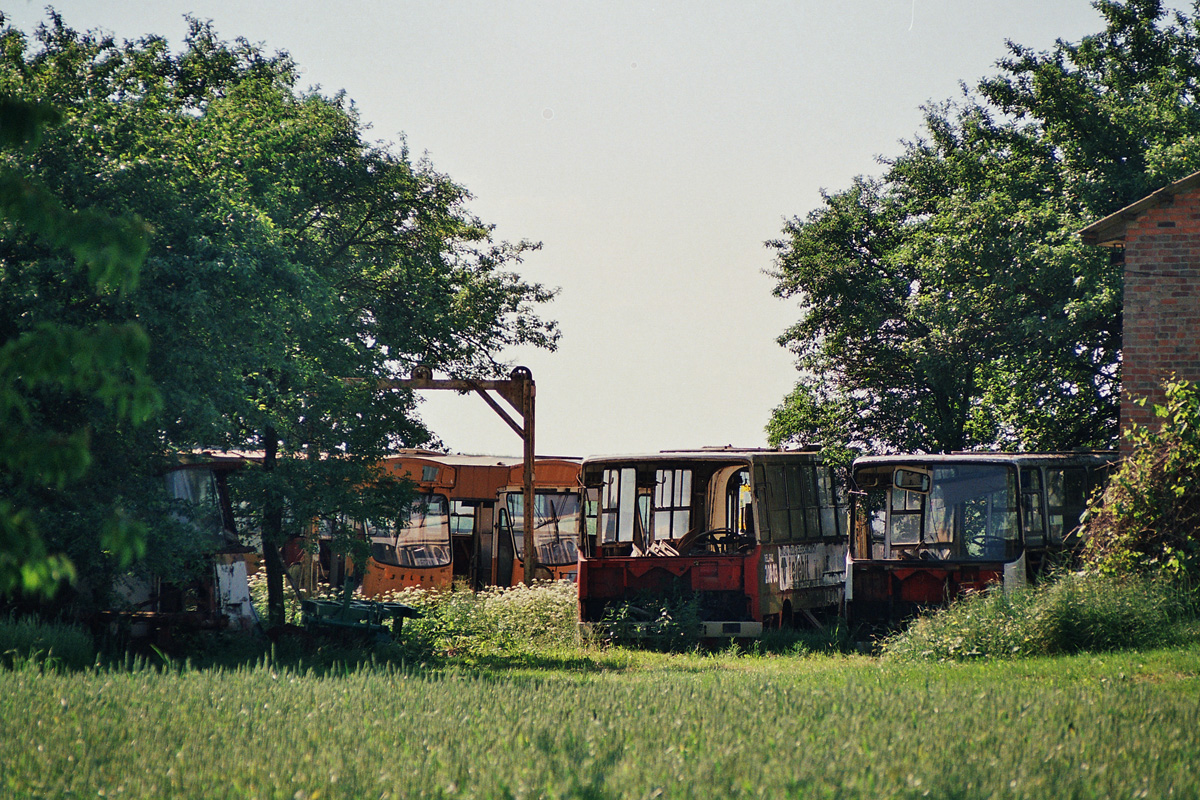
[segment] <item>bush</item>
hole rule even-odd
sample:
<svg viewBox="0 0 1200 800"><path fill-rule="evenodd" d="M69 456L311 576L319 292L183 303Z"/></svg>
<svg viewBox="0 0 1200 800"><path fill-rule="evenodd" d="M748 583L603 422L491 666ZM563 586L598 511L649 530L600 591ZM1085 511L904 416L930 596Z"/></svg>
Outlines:
<svg viewBox="0 0 1200 800"><path fill-rule="evenodd" d="M1136 426L1129 434L1133 452L1111 479L1099 502L1092 507L1080 535L1085 539L1085 560L1095 569L1113 575L1134 573L1163 574L1192 586L1200 585L1200 481L1200 392L1194 382L1172 380L1165 385L1166 405L1154 407L1162 423L1158 431Z"/></svg>
<svg viewBox="0 0 1200 800"><path fill-rule="evenodd" d="M76 626L56 623L44 623L32 618L0 620L0 663L10 667L18 663L34 660L53 666L81 669L94 664L96 654L92 638L88 632Z"/></svg>
<svg viewBox="0 0 1200 800"><path fill-rule="evenodd" d="M1035 586L1009 593L998 590L965 598L942 610L916 620L906 631L882 643L883 655L906 659L944 659L997 658L1148 648L1172 645L1195 634L1187 625L1196 615L1194 599L1174 582L1142 576L1119 578L1110 574L1086 573L1064 573Z"/></svg>
<svg viewBox="0 0 1200 800"><path fill-rule="evenodd" d="M650 595L638 597L630 602L610 605L605 611L602 621L593 627L593 636L596 642L606 645L635 643L640 646L675 652L693 650L701 644L702 623L698 600L692 595L681 594L677 596Z"/></svg>
<svg viewBox="0 0 1200 800"><path fill-rule="evenodd" d="M507 588L493 587L477 593L461 586L449 591L408 589L393 593L379 599L407 604L418 609L423 616L405 621L398 646L409 657L457 657L474 658L560 648L574 645L576 641L576 585L567 581L545 581L529 586L519 585Z"/></svg>

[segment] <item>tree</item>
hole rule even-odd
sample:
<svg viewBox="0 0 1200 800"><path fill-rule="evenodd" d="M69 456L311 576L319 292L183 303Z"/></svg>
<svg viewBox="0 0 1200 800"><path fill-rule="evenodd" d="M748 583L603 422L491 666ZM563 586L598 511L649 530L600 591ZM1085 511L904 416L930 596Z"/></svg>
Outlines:
<svg viewBox="0 0 1200 800"><path fill-rule="evenodd" d="M49 552L37 522L37 495L60 490L86 473L92 461L88 425L64 426L44 411L56 401L84 402L105 407L115 419L143 422L156 408L159 400L145 373L147 338L137 324L83 326L46 322L19 331L10 324L0 327L0 594L54 595L62 582L75 576L74 564L62 554ZM70 252L76 267L86 270L86 284L97 296L133 289L146 248L144 226L134 218L115 219L90 209L75 212L64 207L54 195L8 168L0 168L0 224L6 236L20 233L35 239L52 252ZM52 106L0 96L0 145L9 148L35 147L45 127L62 119ZM113 553L125 567L144 549L144 529L115 511L103 523L97 544Z"/></svg>
<svg viewBox="0 0 1200 800"><path fill-rule="evenodd" d="M120 44L98 34L76 33L54 14L35 36L41 49L31 52L18 31L5 31L0 83L23 95L52 98L65 112L65 123L20 165L75 203L99 204L115 213L137 213L155 228L138 290L119 300L80 306L77 286L44 286L45 252L28 242L6 242L5 263L20 264L20 280L41 289L10 301L9 318L76 314L142 322L153 343L148 366L164 397L157 442L138 441L122 430L111 431L112 452L123 454L132 473L152 474L164 450L186 451L199 446L256 449L262 454L241 479L266 556L272 616L282 613L282 580L277 545L317 518L393 518L407 497L405 486L387 484L375 465L390 448L430 442L409 393L381 391L380 382L406 375L416 362L463 377L503 374L500 352L511 344L555 347L557 329L534 312L555 293L511 271L536 244L493 242L492 229L465 211L469 194L425 162L412 163L403 147L365 141L365 127L346 96L297 91L297 69L287 54L268 55L243 40L222 42L209 24L193 20L182 52L173 55L157 36Z"/></svg>
<svg viewBox="0 0 1200 800"><path fill-rule="evenodd" d="M1011 57L998 64L1003 72L957 102L927 107L924 128L878 180L859 179L847 190L825 195L823 207L787 223L783 238L769 243L776 251L776 296L800 299L803 317L779 339L796 353L801 376L795 390L775 412L768 430L772 443L811 440L815 431L839 433L861 451L948 451L967 448L1046 449L1110 446L1116 441L1119 412L1121 265L1078 241L1079 228L1200 167L1195 88L1200 73L1195 20L1179 16L1169 25L1160 3L1149 0L1096 3L1107 29L1074 45L1060 41L1050 53L1038 54L1010 42Z"/></svg>

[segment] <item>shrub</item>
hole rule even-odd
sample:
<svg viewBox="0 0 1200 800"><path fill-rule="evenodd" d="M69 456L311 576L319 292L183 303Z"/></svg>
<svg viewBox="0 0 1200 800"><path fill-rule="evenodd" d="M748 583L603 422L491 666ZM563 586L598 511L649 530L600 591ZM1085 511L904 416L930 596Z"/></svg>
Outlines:
<svg viewBox="0 0 1200 800"><path fill-rule="evenodd" d="M594 626L594 636L601 644L636 643L643 646L677 652L695 649L701 642L702 624L698 600L693 596L681 594L677 596L648 596L635 598L632 602L614 604L607 608L601 622Z"/></svg>
<svg viewBox="0 0 1200 800"><path fill-rule="evenodd" d="M1099 502L1093 506L1081 532L1086 541L1085 558L1092 567L1109 574L1160 573L1193 586L1200 585L1200 543L1197 532L1200 528L1200 392L1195 382L1180 380L1165 384L1166 404L1154 407L1162 425L1157 431L1135 426L1129 433L1133 452L1111 479Z"/></svg>
<svg viewBox="0 0 1200 800"><path fill-rule="evenodd" d="M955 659L1063 654L1167 646L1195 634L1186 627L1197 611L1189 594L1170 581L1142 576L1117 577L1106 573L1063 573L1036 586L1009 593L999 590L968 597L930 615L918 619L905 631L881 644L885 656L909 659Z"/></svg>
<svg viewBox="0 0 1200 800"><path fill-rule="evenodd" d="M378 599L403 603L417 608L422 616L405 622L398 646L408 657L459 657L472 658L570 646L576 642L576 586L568 581L537 582L533 586L493 587L477 593L460 585L449 591L406 589Z"/></svg>

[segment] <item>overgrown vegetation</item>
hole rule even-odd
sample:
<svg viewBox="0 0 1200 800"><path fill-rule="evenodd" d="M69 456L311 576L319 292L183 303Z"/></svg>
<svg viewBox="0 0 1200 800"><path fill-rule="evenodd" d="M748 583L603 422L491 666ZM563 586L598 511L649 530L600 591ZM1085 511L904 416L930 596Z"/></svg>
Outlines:
<svg viewBox="0 0 1200 800"><path fill-rule="evenodd" d="M943 609L917 619L908 629L884 642L881 649L886 656L904 659L940 659L1007 658L1164 647L1200 639L1194 598L1175 583L1160 579L1081 572L1062 574L1046 582L1009 593L999 589L963 599Z"/></svg>
<svg viewBox="0 0 1200 800"><path fill-rule="evenodd" d="M1109 575L1138 574L1162 574L1193 590L1200 585L1200 388L1193 381L1177 380L1165 384L1165 404L1154 407L1161 426L1155 430L1138 426L1129 432L1132 454L1112 477L1104 494L1094 505L1084 527L1087 561L1095 568Z"/></svg>
<svg viewBox="0 0 1200 800"><path fill-rule="evenodd" d="M701 618L698 600L694 595L658 596L654 594L628 602L614 604L608 607L601 622L593 626L593 637L596 642L608 645L637 642L640 646L677 652L695 649L701 642Z"/></svg>
<svg viewBox="0 0 1200 800"><path fill-rule="evenodd" d="M333 645L333 656L359 660L366 658L397 663L435 662L467 665L500 659L519 660L542 653L576 646L576 585L566 581L543 581L530 586L492 587L476 593L461 585L445 591L411 588L374 598L380 601L402 603L418 610L420 617L405 620L391 643L358 653L353 637L319 636L304 643L311 651L314 647ZM261 616L266 600L265 580L261 573L250 578L252 599ZM292 627L303 623L299 599L290 591L285 606L285 622ZM314 599L337 601L344 599L340 589L327 588L312 595ZM365 599L356 593L353 599ZM303 651L296 654L303 660Z"/></svg>
<svg viewBox="0 0 1200 800"><path fill-rule="evenodd" d="M512 656L573 647L576 643L576 586L568 581L538 582L532 586L495 587L476 593L464 588L448 591L409 589L389 595L382 599L411 605L422 614L419 618L406 620L398 643L402 655L453 659L459 663L474 663L483 659Z"/></svg>
<svg viewBox="0 0 1200 800"><path fill-rule="evenodd" d="M0 665L7 667L31 663L46 666L76 669L92 666L95 662L96 652L91 636L79 626L57 623L46 623L33 618L18 619L0 619Z"/></svg>

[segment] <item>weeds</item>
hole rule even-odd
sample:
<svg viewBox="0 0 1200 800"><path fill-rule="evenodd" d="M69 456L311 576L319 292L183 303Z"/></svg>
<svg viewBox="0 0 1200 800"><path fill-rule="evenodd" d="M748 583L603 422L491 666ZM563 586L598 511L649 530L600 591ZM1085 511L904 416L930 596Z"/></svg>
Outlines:
<svg viewBox="0 0 1200 800"><path fill-rule="evenodd" d="M614 604L606 609L602 621L594 627L594 639L603 646L634 642L642 646L674 652L693 650L701 643L702 624L698 600L695 596L681 595L672 597L651 596L638 598L631 602Z"/></svg>
<svg viewBox="0 0 1200 800"><path fill-rule="evenodd" d="M1010 593L998 590L960 600L947 608L916 620L906 631L882 643L884 656L907 659L924 658L961 660L981 657L1002 658L1150 648L1171 645L1193 637L1196 610L1191 595L1169 581L1133 576L1122 579L1109 575L1090 573L1064 573L1037 586Z"/></svg>
<svg viewBox="0 0 1200 800"><path fill-rule="evenodd" d="M447 591L408 589L386 595L381 600L406 604L420 611L421 617L407 621L392 650L409 658L455 658L468 661L498 655L512 655L571 647L576 644L576 588L570 581L537 582L533 586L493 587L477 593L463 587Z"/></svg>
<svg viewBox="0 0 1200 800"><path fill-rule="evenodd" d="M1191 381L1168 381L1164 387L1166 403L1153 409L1162 423L1157 430L1135 426L1128 434L1133 452L1112 477L1102 497L1093 504L1081 533L1086 541L1085 556L1095 569L1117 575L1135 572L1165 575L1176 581L1186 580L1193 586L1200 585L1200 459L1200 387Z"/></svg>

